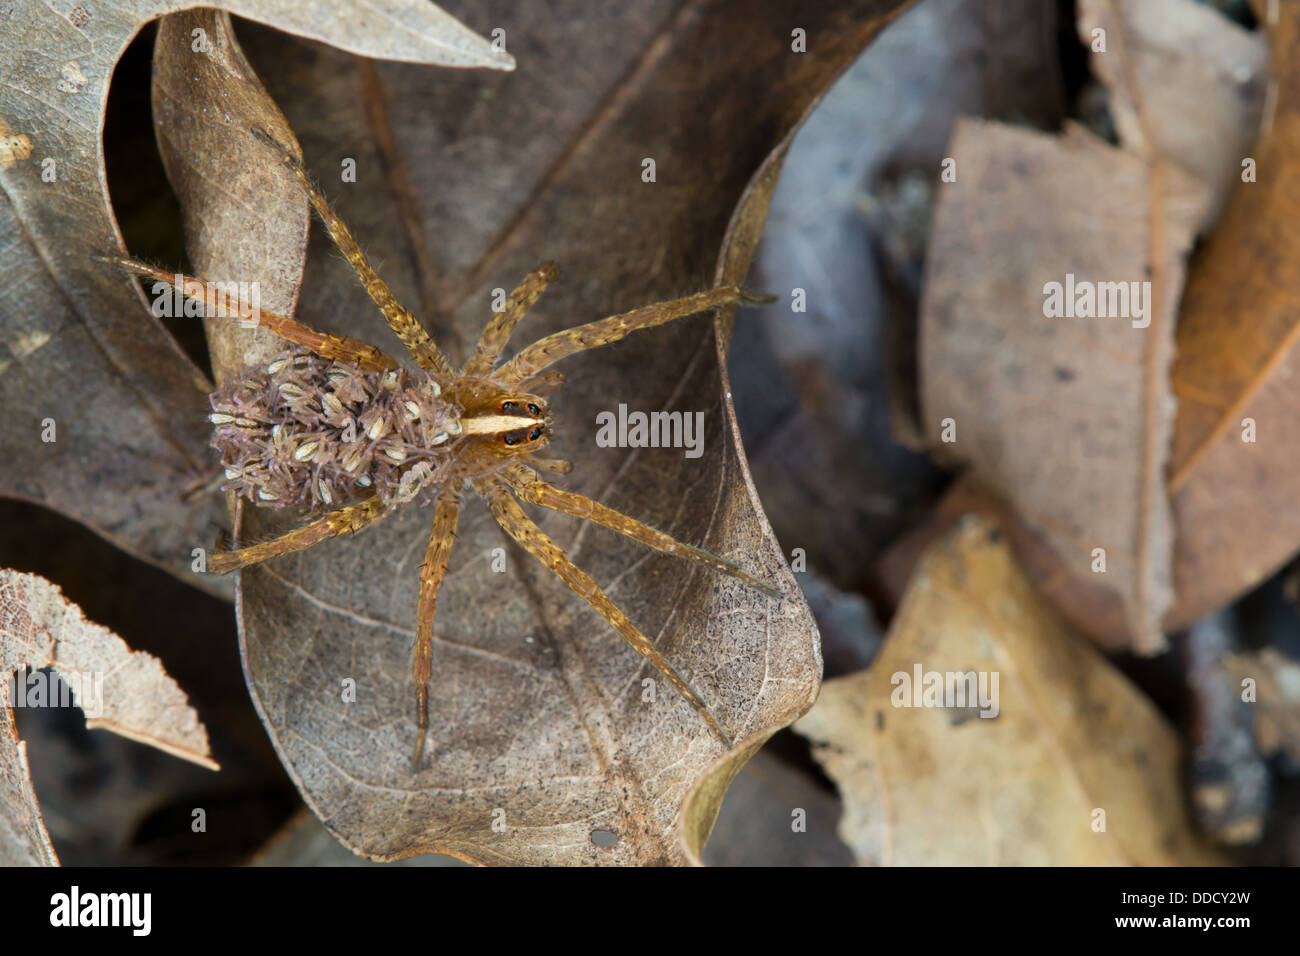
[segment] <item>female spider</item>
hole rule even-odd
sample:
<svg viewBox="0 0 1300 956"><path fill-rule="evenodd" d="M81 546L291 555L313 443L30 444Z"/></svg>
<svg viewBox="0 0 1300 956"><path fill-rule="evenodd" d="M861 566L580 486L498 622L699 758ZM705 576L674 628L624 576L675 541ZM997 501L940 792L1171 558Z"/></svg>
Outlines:
<svg viewBox="0 0 1300 956"><path fill-rule="evenodd" d="M215 447L221 452L228 489L263 507L302 507L323 515L280 538L213 555L208 570L223 574L372 525L413 500L436 501L431 534L421 575L413 672L418 733L411 764L418 769L427 732L435 607L455 536L463 487L475 490L502 528L592 607L686 699L723 743L731 742L700 697L615 604L519 507L522 501L600 524L652 548L733 576L775 598L782 593L724 559L676 539L585 496L554 487L538 475L538 469L565 475L572 465L543 455L552 433L546 397L565 381L560 373L546 370L563 358L620 340L629 334L733 302L773 301L730 285L637 309L545 336L503 363L498 360L511 332L559 271L548 262L528 275L486 326L466 367L455 370L415 317L397 302L294 154L257 128L253 134L293 173L334 241L421 370L412 374L379 348L353 338L320 333L292 319L226 299L218 288L198 278L169 274L136 260L112 258L122 268L175 285L185 294L217 304L216 315L254 319L290 344L285 354L263 367L249 369L210 396Z"/></svg>

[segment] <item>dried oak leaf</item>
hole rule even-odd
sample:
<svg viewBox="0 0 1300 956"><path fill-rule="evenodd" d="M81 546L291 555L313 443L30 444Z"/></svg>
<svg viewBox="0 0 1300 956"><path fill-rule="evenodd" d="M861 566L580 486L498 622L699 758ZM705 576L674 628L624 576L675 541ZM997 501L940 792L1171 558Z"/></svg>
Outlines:
<svg viewBox="0 0 1300 956"><path fill-rule="evenodd" d="M449 575L439 595L427 765L413 776L408 758L415 731L411 661L418 578L432 513L414 507L353 539L339 540L241 572L238 607L247 672L266 726L309 805L343 843L376 860L436 851L483 863L636 863L697 861L729 780L767 737L808 709L817 691L821 664L814 623L785 567L747 473L721 363L730 322L701 316L568 361L566 387L555 396L556 453L577 463L563 483L679 537L735 558L780 584L791 597L779 603L558 515L535 516L697 687L739 742L727 753L682 699L662 688L651 701L642 682L653 674L585 604L508 541L475 500L465 502ZM250 59L302 144L306 161L396 293L458 360L490 315L493 288L509 289L543 259L558 261L563 273L516 335L516 344L580 322L744 277L791 132L822 91L883 25L896 2L865 0L804 9L786 2L644 0L562 13L512 4L463 5L466 21L485 30L500 24L520 63L513 75L457 74L370 62L240 28ZM190 54L170 28L160 31L154 71L161 146L190 227L191 257L198 271L241 279L251 263L290 263L303 250L294 225L305 217L306 201L268 153L212 106L233 99L256 116L273 115L227 34L218 45L233 66L189 81ZM286 274L274 295L312 325L397 348L382 318L319 230L314 230L304 276ZM704 456L593 447L595 413L621 403L633 409L706 410ZM220 375L230 375L263 347L237 327L209 324ZM290 528L303 518L243 512L244 538ZM809 53L792 52L794 29L806 30ZM489 570L498 547L508 556L506 574ZM356 681L356 702L342 700L346 680Z"/></svg>
<svg viewBox="0 0 1300 956"><path fill-rule="evenodd" d="M868 671L826 682L816 707L794 727L813 742L814 754L839 786L846 808L839 830L860 863L887 865L1210 865L1219 861L1192 831L1181 796L1179 736L1148 700L1095 651L1064 629L1015 564L1005 536L988 520L973 517L928 551L914 577L877 660ZM920 672L985 674L998 715L983 718L978 708L890 706L903 687L899 673L912 677Z"/></svg>
<svg viewBox="0 0 1300 956"><path fill-rule="evenodd" d="M10 696L18 690L10 683L13 675L26 669L52 668L67 680L76 704L87 713L86 727L105 729L214 770L219 769L210 752L206 730L176 682L169 677L158 660L145 652L132 652L122 639L105 628L87 620L79 608L64 597L57 586L38 576L0 568L0 865L28 864L57 865L31 784L24 745L17 735Z"/></svg>
<svg viewBox="0 0 1300 956"><path fill-rule="evenodd" d="M1165 632L1181 630L1205 614L1227 604L1275 571L1300 546L1300 525L1290 516L1297 491L1290 430L1297 415L1287 382L1292 375L1295 322L1288 296L1290 248L1297 245L1289 173L1300 137L1293 49L1296 12L1273 5L1259 10L1271 33L1273 74L1267 95L1260 94L1268 58L1261 53L1262 36L1246 33L1203 5L1176 0L1116 3L1099 1L1085 5L1079 28L1085 37L1099 24L1109 31L1109 53L1093 55L1093 66L1111 89L1120 136L1131 150L1151 150L1203 179L1216 193L1201 222L1209 221L1232 185L1236 187L1222 220L1191 264L1181 303L1171 381L1178 408L1167 471L1174 521L1174 600L1162 618ZM1060 573L1030 561L1033 580L1052 579L1060 611L1076 626L1107 647L1132 641L1133 628L1113 592L1097 597L1085 568L1065 566ZM1262 139L1250 148L1263 109ZM1196 103L1191 112L1179 103Z"/></svg>
<svg viewBox="0 0 1300 956"><path fill-rule="evenodd" d="M177 410L195 407L210 386L146 306L138 286L119 270L92 257L120 252L122 238L110 210L101 136L111 72L123 50L146 21L189 4L168 0L151 4L106 2L76 7L18 0L6 6L0 40L0 369L0 405L5 411L5 426L0 432L0 495L37 502L83 522L124 550L217 593L232 596L229 582L191 572L192 549L210 539L209 524L220 519L220 502L211 495L183 501L181 495L210 478L207 426L200 416L177 415ZM452 65L509 67L512 59L423 0L397 0L379 6L350 0L284 3L271 0L236 0L216 4L246 17L366 55Z"/></svg>
<svg viewBox="0 0 1300 956"><path fill-rule="evenodd" d="M1170 488L1177 524L1175 575L1177 600L1169 615L1169 626L1179 627L1232 600L1275 572L1300 547L1300 458L1300 395L1295 387L1300 365L1296 350L1300 321L1295 291L1300 250L1300 196L1295 188L1300 171L1300 61L1294 52L1300 39L1300 9L1290 4L1269 4L1273 65L1273 83L1262 135L1251 154L1256 181L1239 183L1217 229L1198 253L1189 277L1178 333L1173 385L1180 404L1170 465Z"/></svg>
<svg viewBox="0 0 1300 956"><path fill-rule="evenodd" d="M1241 172L1241 161L1257 136L1268 76L1268 44L1264 34L1239 27L1210 5L1190 0L1081 0L1077 23L1081 42L1092 48L1095 28L1106 31L1107 49L1091 51L1090 66L1110 92L1109 109L1123 146L1134 153L1156 152L1206 183L1214 190L1214 200L1206 206L1202 227L1213 222ZM1138 93L1130 90L1130 78Z"/></svg>
<svg viewBox="0 0 1300 956"><path fill-rule="evenodd" d="M956 181L940 184L928 251L921 311L922 402L926 428L939 437L951 419L956 441L937 445L944 455L964 463L1038 533L1076 574L1102 569L1097 549L1104 549L1105 581L1123 597L1135 649L1149 654L1165 647L1160 618L1172 600L1172 527L1164 476L1174 412L1166 375L1172 356L1173 322L1186 252L1208 195L1204 185L1165 163L1149 164L1072 127L1061 137L969 120L958 123L948 153L956 162ZM1073 304L1073 283L1149 283L1149 290L1128 302L1132 316L1079 318L1047 315L1048 283L1056 282Z"/></svg>

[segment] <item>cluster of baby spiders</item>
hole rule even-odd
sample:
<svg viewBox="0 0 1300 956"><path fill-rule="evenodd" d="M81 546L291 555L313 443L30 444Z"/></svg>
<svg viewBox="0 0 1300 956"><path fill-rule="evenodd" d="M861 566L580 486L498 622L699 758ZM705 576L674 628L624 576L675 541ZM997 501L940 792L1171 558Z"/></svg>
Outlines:
<svg viewBox="0 0 1300 956"><path fill-rule="evenodd" d="M441 399L439 386L433 380L417 381L404 369L367 372L345 362L324 360L306 349L296 348L260 369L253 369L210 395L213 445L220 453L227 483L222 487L262 507L302 507L316 513L372 492L389 504L431 500L448 460L440 448L461 432L456 409Z"/></svg>
<svg viewBox="0 0 1300 956"><path fill-rule="evenodd" d="M396 301L295 155L260 129L251 131L293 173L334 241L421 371L410 373L377 347L350 337L322 334L292 319L228 300L202 279L171 274L128 258L111 259L125 269L175 285L185 294L223 303L217 316L255 319L293 347L264 368L252 368L211 396L215 446L221 450L229 486L261 506L320 509L344 505L279 538L213 555L208 569L222 574L366 528L418 496L437 502L421 577L414 663L418 730L412 769L418 769L428 729L428 683L432 674L433 615L458 524L461 491L466 485L479 494L500 526L594 609L684 697L725 745L732 743L702 699L615 604L519 506L522 501L600 524L658 551L728 574L777 599L782 593L723 558L680 541L589 498L554 487L537 470L566 474L572 465L542 455L550 439L551 424L545 397L564 382L561 373L546 370L566 357L621 340L629 334L734 302L772 302L735 286L725 286L601 319L541 338L504 362L498 361L512 330L558 272L549 262L528 275L487 324L466 367L455 370L415 317Z"/></svg>

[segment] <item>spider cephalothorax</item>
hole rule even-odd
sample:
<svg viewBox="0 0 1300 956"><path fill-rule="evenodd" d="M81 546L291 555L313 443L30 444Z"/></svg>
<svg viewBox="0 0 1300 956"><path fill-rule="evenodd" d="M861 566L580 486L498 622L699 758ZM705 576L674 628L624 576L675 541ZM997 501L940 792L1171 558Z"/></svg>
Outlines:
<svg viewBox="0 0 1300 956"><path fill-rule="evenodd" d="M551 424L547 404L541 397L518 389L501 386L489 378L462 377L452 380L443 395L459 407L462 432L456 446L457 461L448 478L468 478L489 473L502 464L541 451L550 442Z"/></svg>
<svg viewBox="0 0 1300 956"><path fill-rule="evenodd" d="M528 275L486 326L466 367L454 370L418 321L395 300L295 156L260 130L252 131L294 174L333 238L421 371L409 372L379 348L356 339L317 332L292 319L229 300L204 280L170 274L130 259L113 259L126 269L172 284L186 294L218 303L217 316L253 318L294 347L265 366L247 371L211 395L214 446L221 452L228 488L262 506L305 508L326 514L278 538L212 556L208 569L222 574L367 527L414 500L436 501L433 526L422 569L413 673L418 734L412 764L417 770L428 727L428 698L436 601L454 540L463 487L477 492L505 532L555 573L661 673L726 744L731 741L702 699L601 589L523 512L522 501L606 526L653 549L729 574L772 596L781 592L718 556L682 542L587 497L552 486L537 471L568 473L572 465L541 455L552 437L549 409L544 397L564 382L562 374L546 369L563 358L620 340L630 333L737 301L771 301L731 285L652 305L545 336L503 363L498 361L512 330L558 272L548 263Z"/></svg>

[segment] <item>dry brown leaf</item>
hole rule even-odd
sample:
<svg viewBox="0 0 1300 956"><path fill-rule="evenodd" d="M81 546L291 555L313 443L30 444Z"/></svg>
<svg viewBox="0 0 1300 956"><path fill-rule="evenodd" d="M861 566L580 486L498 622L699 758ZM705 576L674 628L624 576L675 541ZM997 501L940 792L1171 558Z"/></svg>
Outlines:
<svg viewBox="0 0 1300 956"><path fill-rule="evenodd" d="M1285 296L1277 292L1286 278L1261 273L1258 264L1285 262L1278 248L1290 225L1290 211L1277 200L1288 188L1276 174L1241 187L1220 227L1192 264L1178 327L1172 389L1180 403L1168 468L1175 518L1175 599L1162 620L1164 631L1180 630L1205 613L1227 603L1271 573L1295 551L1299 530L1280 520L1294 496L1287 435L1277 432L1295 418L1289 411L1268 409L1285 398L1291 324ZM1112 89L1112 104L1126 147L1139 153L1151 148L1209 183L1217 193L1200 224L1210 221L1227 188L1238 182L1247 154L1272 171L1290 161L1291 141L1276 144L1271 133L1256 149L1250 149L1261 111L1260 85L1267 64L1262 35L1247 33L1203 5L1176 0L1155 3L1096 0L1086 5L1078 26L1086 43L1097 26L1107 29L1108 52L1092 55L1093 66ZM1063 553L1064 563L1049 550L1035 556L1021 553L1036 584L1048 582L1054 603L1070 623L1107 648L1133 640L1133 617L1123 618L1120 592L1099 590L1094 576ZM1258 446L1242 443L1243 418L1271 421L1275 440ZM1275 62L1283 65L1290 35L1275 33ZM1269 116L1283 116L1274 82Z"/></svg>
<svg viewBox="0 0 1300 956"><path fill-rule="evenodd" d="M110 76L119 56L146 20L189 5L171 0L145 5L117 2L52 6L34 0L8 3L0 45L0 244L0 405L5 409L6 427L0 431L0 495L35 501L77 519L127 551L217 593L231 596L231 583L192 572L192 549L208 541L212 523L220 520L220 502L210 495L183 502L182 494L210 478L207 425L200 416L177 415L179 409L198 408L208 387L202 375L145 307L138 287L120 271L91 257L120 252L121 237L109 207L101 139ZM351 0L284 3L273 0L236 0L218 5L258 21L363 54L450 65L510 67L512 59L423 0L395 0L379 6ZM43 441L53 420L55 441Z"/></svg>
<svg viewBox="0 0 1300 956"><path fill-rule="evenodd" d="M889 865L1214 864L1217 857L1192 834L1181 795L1179 737L1150 702L1091 648L1065 631L1014 562L1005 536L986 519L969 519L923 558L876 663L866 672L826 682L817 705L794 728L813 742L814 754L839 786L846 806L840 832L860 863ZM923 673L974 672L997 677L996 717L984 718L974 709L890 706L901 685L896 674L914 675L918 667ZM1105 831L1097 831L1098 810L1104 811Z"/></svg>
<svg viewBox="0 0 1300 956"><path fill-rule="evenodd" d="M1094 29L1105 30L1106 52L1091 52L1091 68L1111 91L1110 111L1123 146L1140 155L1152 150L1208 184L1215 192L1200 226L1212 224L1241 172L1241 161L1256 139L1268 76L1268 42L1262 31L1252 32L1238 26L1209 5L1191 0L1081 0L1077 22L1081 43L1092 49ZM1140 93L1137 97L1130 92L1128 70Z"/></svg>
<svg viewBox="0 0 1300 956"><path fill-rule="evenodd" d="M437 611L429 766L413 779L409 766L414 710L410 665L418 574L431 514L413 508L366 533L242 572L239 613L250 682L270 733L310 806L344 843L377 860L436 850L477 862L612 863L684 862L692 857L678 837L688 829L701 846L721 800L688 797L701 777L728 781L762 741L810 707L821 671L814 627L763 517L743 460L711 322L701 317L571 361L555 402L557 451L578 464L563 484L780 579L791 598L778 604L552 514L536 516L697 686L740 740L725 754L691 709L669 692L642 703L642 664L580 601L509 544L476 501L467 501ZM868 0L810 12L773 0L758 6L725 0L689 7L648 0L609 7L617 29L592 10L570 22L538 8L476 6L466 18L477 25L506 24L510 48L528 50L515 76L454 75L356 60L318 47L263 45L258 31L241 31L259 74L297 133L308 162L393 289L455 355L484 325L495 287L508 288L545 258L563 269L515 340L744 276L790 132L821 91L881 27L894 2ZM306 202L232 122L220 149L194 119L228 95L258 116L274 114L244 96L253 83L237 69L182 87L186 51L159 39L156 101L173 103L161 140L172 177L188 162L204 181L262 188L252 209L193 179L183 195L196 270L219 275L301 254L274 225L301 215ZM391 333L357 282L316 230L296 315L312 324L392 347ZM623 402L634 408L709 409L703 458L594 448L590 440L595 413ZM302 518L244 513L244 535L292 526ZM253 346L233 328L213 353L246 357ZM794 26L807 30L815 55L790 52ZM488 572L492 548L507 547L508 574ZM342 160L356 160L357 182L340 182ZM356 680L357 703L341 702L341 681ZM658 164L655 183L640 179L647 156ZM617 836L612 848L592 842L598 830ZM292 302L296 275L276 294Z"/></svg>
<svg viewBox="0 0 1300 956"><path fill-rule="evenodd" d="M1153 170L1142 160L1110 147L1076 127L1063 138L975 121L960 122L948 153L956 161L957 182L941 183L927 257L922 309L921 360L925 422L932 439L942 437L945 419L955 423L955 443L936 445L941 453L971 465L973 472L1049 543L1075 573L1089 574L1104 548L1106 582L1123 597L1136 649L1149 653L1164 648L1160 619L1171 600L1172 526L1163 478L1174 411L1166 385L1185 253L1206 200L1204 186L1164 163ZM1071 277L1082 282L1150 282L1143 311L1130 302L1131 317L1083 318L1046 316L1047 283L1058 283L1072 302Z"/></svg>
<svg viewBox="0 0 1300 956"><path fill-rule="evenodd" d="M1119 652L1129 647L1131 640L1120 598L1100 582L1101 575L1072 574L1042 536L1026 525L1004 504L968 474L954 481L924 522L894 541L875 566L875 578L892 610L897 607L921 558L929 546L949 534L965 515L977 514L995 522L1006 532L1017 561L1036 590L1047 598L1067 625L1096 643L1105 652Z"/></svg>
<svg viewBox="0 0 1300 956"><path fill-rule="evenodd" d="M100 625L87 621L78 606L64 598L56 585L36 575L0 569L0 673L8 674L22 668L52 668L67 679L75 694L86 674L97 678L77 702L87 714L87 728L113 732L214 770L219 769L211 757L206 731L180 689L151 654L131 651L122 639Z"/></svg>
<svg viewBox="0 0 1300 956"><path fill-rule="evenodd" d="M206 730L176 683L166 673L158 660L145 652L133 652L119 636L92 622L50 582L39 576L0 569L0 834L0 863L57 864L31 787L24 746L14 727L12 706L26 703L9 695L27 692L23 683L16 690L9 684L13 673L50 667L66 680L76 704L85 712L87 728L105 729L214 770L219 769L210 752Z"/></svg>
<svg viewBox="0 0 1300 956"><path fill-rule="evenodd" d="M1294 48L1300 40L1300 10L1293 4L1271 4L1281 19L1270 25L1274 75L1262 137L1250 155L1257 165L1257 182L1239 184L1221 222L1197 257L1190 275L1179 325L1173 384L1180 404L1170 467L1170 486L1177 523L1176 582L1177 602L1170 614L1169 625L1177 628L1230 601L1275 572L1300 546L1300 461L1300 395L1294 386L1300 367L1294 346L1300 333L1295 291L1300 250L1300 198L1294 186L1300 171L1300 74ZM1257 442L1245 441L1252 422Z"/></svg>

